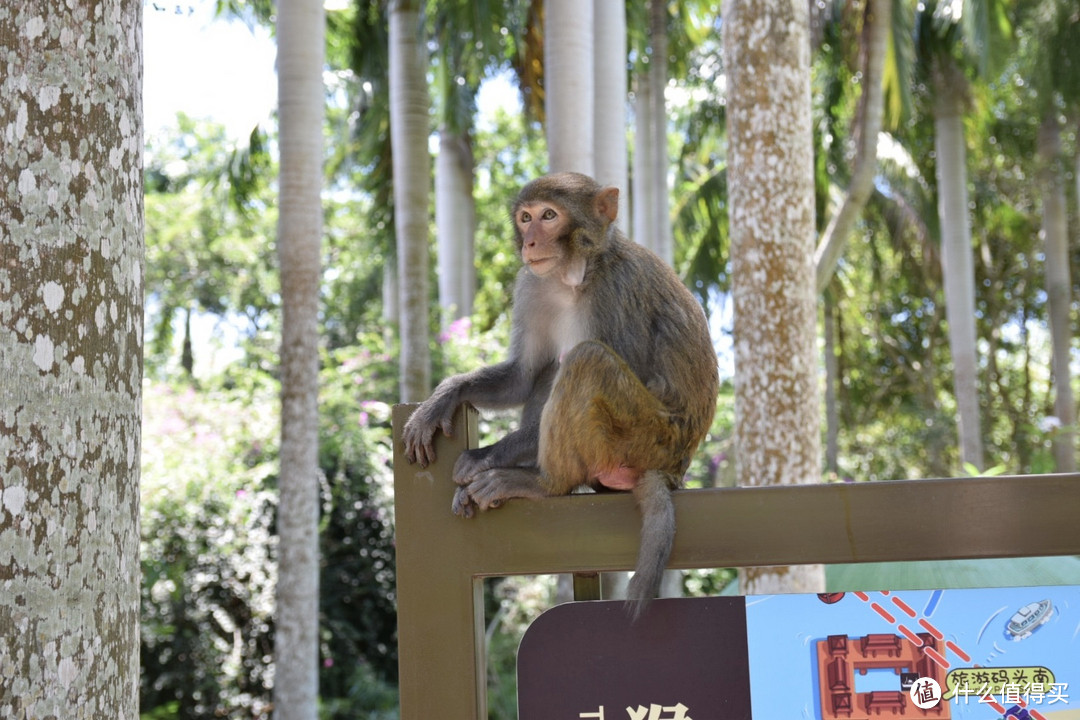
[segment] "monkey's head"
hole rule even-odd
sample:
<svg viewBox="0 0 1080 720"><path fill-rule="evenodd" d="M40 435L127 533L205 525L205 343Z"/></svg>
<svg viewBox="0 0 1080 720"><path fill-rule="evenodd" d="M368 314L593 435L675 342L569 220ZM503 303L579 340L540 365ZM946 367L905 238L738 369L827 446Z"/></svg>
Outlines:
<svg viewBox="0 0 1080 720"><path fill-rule="evenodd" d="M516 245L524 263L535 276L560 278L565 284L576 287L582 283L590 259L604 250L608 242L609 229L617 214L619 190L614 187L602 187L590 177L577 173L558 173L538 178L522 188L512 207Z"/></svg>

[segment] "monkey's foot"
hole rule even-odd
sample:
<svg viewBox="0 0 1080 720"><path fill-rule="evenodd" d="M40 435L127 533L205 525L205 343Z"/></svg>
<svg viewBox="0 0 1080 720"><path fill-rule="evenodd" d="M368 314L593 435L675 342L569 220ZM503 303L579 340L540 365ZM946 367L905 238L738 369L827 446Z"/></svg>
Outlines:
<svg viewBox="0 0 1080 720"><path fill-rule="evenodd" d="M454 514L467 519L475 516L479 511L497 508L502 504L501 500L492 501L482 505L475 500L470 494L467 486L461 486L456 489L451 508Z"/></svg>
<svg viewBox="0 0 1080 720"><path fill-rule="evenodd" d="M452 503L452 511L454 515L466 518L470 518L474 516L478 510L477 506L468 493L467 489L463 485L456 488Z"/></svg>

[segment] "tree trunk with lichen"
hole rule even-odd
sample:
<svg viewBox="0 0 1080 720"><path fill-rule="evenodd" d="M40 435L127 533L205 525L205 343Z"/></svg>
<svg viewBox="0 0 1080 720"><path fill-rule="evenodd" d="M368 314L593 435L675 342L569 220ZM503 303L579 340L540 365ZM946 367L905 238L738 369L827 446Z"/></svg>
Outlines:
<svg viewBox="0 0 1080 720"><path fill-rule="evenodd" d="M318 463L318 321L322 230L323 84L324 12L321 3L284 0L278 3L278 100L280 124L279 216L277 245L282 301L282 336L280 356L281 396L281 434L278 521L278 574L275 617L275 669L273 695L275 720L315 720L318 715L318 660L319 566L318 533L319 510Z"/></svg>
<svg viewBox="0 0 1080 720"><path fill-rule="evenodd" d="M727 96L729 151L728 174L733 273L736 422L736 471L739 484L749 486L812 483L820 480L820 416L816 351L816 292L813 256L815 229L807 4L774 0L727 0L723 7L723 60L728 72ZM770 568L744 568L739 575L743 593L818 592L825 586L822 565Z"/></svg>
<svg viewBox="0 0 1080 720"><path fill-rule="evenodd" d="M142 151L142 3L135 0L67 3L27 2L0 4L0 267L0 553L0 718L138 718L139 661L139 535L138 528L143 316Z"/></svg>

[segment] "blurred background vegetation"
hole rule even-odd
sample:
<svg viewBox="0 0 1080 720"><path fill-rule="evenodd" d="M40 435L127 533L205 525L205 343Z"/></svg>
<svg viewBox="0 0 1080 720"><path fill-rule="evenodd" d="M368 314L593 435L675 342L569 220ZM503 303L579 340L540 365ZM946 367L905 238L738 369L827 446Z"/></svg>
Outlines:
<svg viewBox="0 0 1080 720"><path fill-rule="evenodd" d="M1080 25L1075 6L1064 1L1008 3L995 21L1008 41L996 44L946 35L949 24L936 4L897 3L897 71L871 198L827 292L825 310L834 324L839 418L837 463L821 472L826 481L854 482L960 474L936 207L934 124L916 50L938 41L964 65L968 110L964 116L973 242L981 420L987 472L1038 473L1054 470L1051 440L1068 429L1056 421L1042 249L1039 132L1046 112L1061 122L1061 152L1053 160L1067 184L1071 297L1077 297L1077 149ZM143 718L268 718L272 657L278 423L275 132L272 119L236 144L213 122L181 115L172 131L146 139L146 338L142 488L142 707ZM397 717L393 520L389 410L399 394L396 341L384 288L395 251L386 105L386 7L376 0L360 0L328 14L327 139L321 369L321 711L325 718ZM506 311L517 263L510 239L506 204L522 183L546 170L542 121L530 107L526 54L534 2L492 5L481 28L470 3L429 2L431 80L466 92L435 91L435 108L461 105L474 162L476 294L471 315L450 322L436 312L431 323L435 379L502 357L508 334ZM731 485L733 471L729 288L719 3L669 3L668 131L675 266L708 310L726 378L712 432L688 473L691 486ZM856 120L862 2L816 2L813 88L820 215L848 180L850 136ZM552 601L548 579L512 578L489 581L491 717L515 717L514 652L525 625ZM497 109L477 118L475 91L496 75L525 91L521 109ZM684 584L691 595L721 592L732 576L728 570L688 573ZM646 39L647 17L630 11L631 62ZM268 18L258 3L220 3L223 11ZM510 420L486 417L485 431L496 435ZM1053 83L1075 81L1069 94Z"/></svg>

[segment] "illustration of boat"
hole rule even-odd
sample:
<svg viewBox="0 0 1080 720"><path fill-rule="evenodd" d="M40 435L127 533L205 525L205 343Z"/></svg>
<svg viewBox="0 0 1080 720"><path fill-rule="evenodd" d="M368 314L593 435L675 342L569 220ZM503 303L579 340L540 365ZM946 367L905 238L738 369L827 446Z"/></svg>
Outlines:
<svg viewBox="0 0 1080 720"><path fill-rule="evenodd" d="M1019 641L1028 637L1039 627L1048 621L1053 616L1053 604L1048 598L1038 602L1034 602L1024 606L1014 613L1006 625L1004 632L1006 638L1015 641Z"/></svg>

